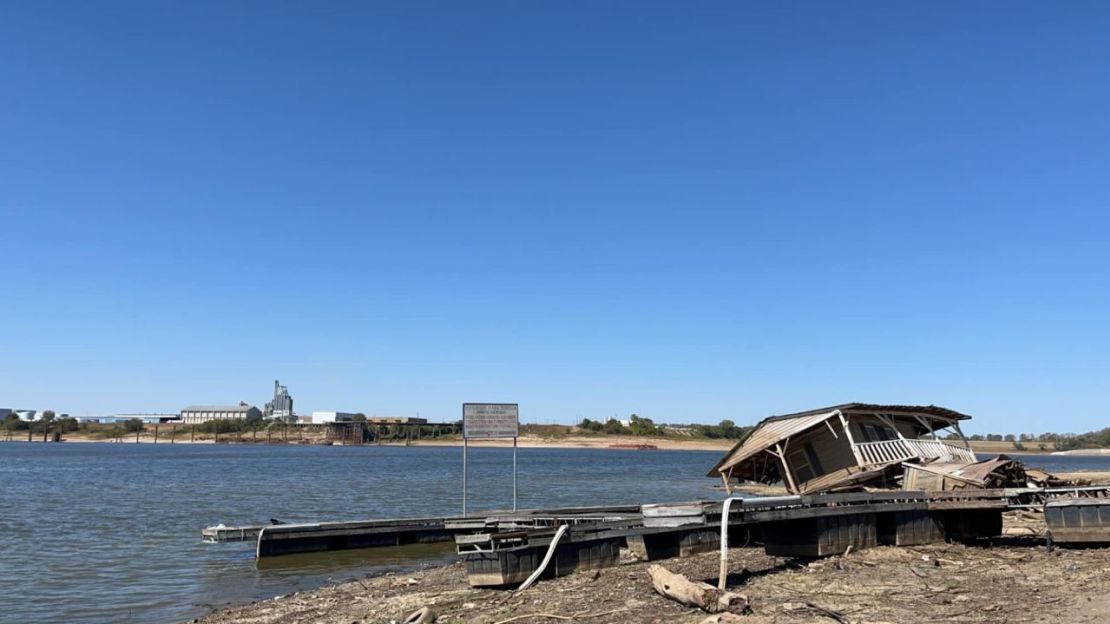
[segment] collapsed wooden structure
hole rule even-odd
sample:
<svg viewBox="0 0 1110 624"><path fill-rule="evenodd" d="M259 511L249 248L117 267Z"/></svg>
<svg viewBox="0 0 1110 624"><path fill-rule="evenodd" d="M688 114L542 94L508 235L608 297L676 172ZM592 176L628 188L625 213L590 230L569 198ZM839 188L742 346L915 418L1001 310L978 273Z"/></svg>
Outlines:
<svg viewBox="0 0 1110 624"><path fill-rule="evenodd" d="M1011 459L1003 454L992 458L972 463L962 462L941 462L925 463L903 462L902 467L904 472L902 486L908 490L948 490L1001 488L1028 484L1029 478L1021 462Z"/></svg>
<svg viewBox="0 0 1110 624"><path fill-rule="evenodd" d="M971 463L977 460L960 428L960 422L969 419L967 415L943 407L850 403L797 413L770 417L762 421L730 450L710 471L708 476L721 478L730 494L734 480L770 483L782 481L790 493L803 494L859 488L864 485L890 486L896 484L905 463ZM937 435L940 430L951 430L956 440L943 440Z"/></svg>

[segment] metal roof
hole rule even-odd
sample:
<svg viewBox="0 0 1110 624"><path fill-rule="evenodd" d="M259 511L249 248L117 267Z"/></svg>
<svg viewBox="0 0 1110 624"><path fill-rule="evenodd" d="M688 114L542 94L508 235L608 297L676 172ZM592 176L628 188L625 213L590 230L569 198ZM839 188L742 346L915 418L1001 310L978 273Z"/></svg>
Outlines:
<svg viewBox="0 0 1110 624"><path fill-rule="evenodd" d="M181 412L192 412L196 411L207 412L245 412L258 408L248 405L194 405L183 408Z"/></svg>
<svg viewBox="0 0 1110 624"><path fill-rule="evenodd" d="M830 412L838 410L844 413L855 412L865 413L902 414L921 414L954 420L969 420L971 416L946 408L933 405L922 406L918 405L869 404L856 402L842 404L789 414L772 416L765 419L760 423L776 420L783 420L797 418L815 414Z"/></svg>
<svg viewBox="0 0 1110 624"><path fill-rule="evenodd" d="M924 415L937 417L946 420L967 420L970 416L945 408L936 406L888 405L857 403L847 403L797 413L773 416L764 419L733 447L709 472L707 476L716 477L722 471L739 464L763 451L788 438L821 424L839 412L845 414L859 413L870 414L878 413L893 415Z"/></svg>

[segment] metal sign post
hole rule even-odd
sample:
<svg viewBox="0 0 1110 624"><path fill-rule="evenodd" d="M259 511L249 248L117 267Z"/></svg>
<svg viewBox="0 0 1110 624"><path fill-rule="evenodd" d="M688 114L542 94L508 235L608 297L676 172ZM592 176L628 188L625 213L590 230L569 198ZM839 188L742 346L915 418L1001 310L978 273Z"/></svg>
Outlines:
<svg viewBox="0 0 1110 624"><path fill-rule="evenodd" d="M513 510L517 511L517 440L519 433L519 404L488 403L484 404L474 403L463 403L463 475L462 512L465 517L467 510L467 502L468 440L472 438L481 439L513 438Z"/></svg>

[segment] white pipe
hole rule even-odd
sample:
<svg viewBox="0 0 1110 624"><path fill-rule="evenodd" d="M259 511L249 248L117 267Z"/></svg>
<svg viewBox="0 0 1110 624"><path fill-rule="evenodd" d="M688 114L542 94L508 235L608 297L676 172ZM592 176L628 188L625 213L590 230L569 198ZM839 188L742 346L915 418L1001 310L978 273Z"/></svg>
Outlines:
<svg viewBox="0 0 1110 624"><path fill-rule="evenodd" d="M264 526L260 528L258 534L258 538L256 544L256 559L260 558L260 551L262 538L266 528L269 526Z"/></svg>
<svg viewBox="0 0 1110 624"><path fill-rule="evenodd" d="M535 582L547 567L555 551L557 545L562 536L567 530L569 525L565 524L559 527L551 542L543 560L540 565L524 582L518 589L517 593L523 592Z"/></svg>
<svg viewBox="0 0 1110 624"><path fill-rule="evenodd" d="M726 590L726 584L728 565L728 522L731 505L735 501L739 501L742 507L746 504L744 497L727 497L723 503L721 519L720 546L720 559L718 589L722 591ZM772 505L798 503L802 499L799 495L785 496L754 498L746 502L753 505Z"/></svg>
<svg viewBox="0 0 1110 624"><path fill-rule="evenodd" d="M740 501L743 505L743 497L730 497L725 499L722 510L720 541L720 563L719 572L718 589L722 591L726 590L726 583L728 564L727 565L728 539L728 520L731 504L735 501Z"/></svg>

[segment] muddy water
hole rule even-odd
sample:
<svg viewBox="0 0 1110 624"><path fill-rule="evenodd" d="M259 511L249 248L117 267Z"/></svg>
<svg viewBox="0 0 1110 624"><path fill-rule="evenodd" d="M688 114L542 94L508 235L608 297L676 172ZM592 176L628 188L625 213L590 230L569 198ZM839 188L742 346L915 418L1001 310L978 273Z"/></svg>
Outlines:
<svg viewBox="0 0 1110 624"><path fill-rule="evenodd" d="M451 557L450 544L301 555L255 564L251 544L202 544L199 531L210 524L263 524L274 518L289 522L457 514L461 506L461 450L457 448L385 447L252 446L0 443L0 588L0 622L175 622L194 618L217 606L248 601ZM716 452L664 452L575 449L519 449L519 503L522 508L630 503L719 497L714 481L703 476L720 454ZM511 507L511 451L507 449L471 448L469 508L473 510Z"/></svg>

